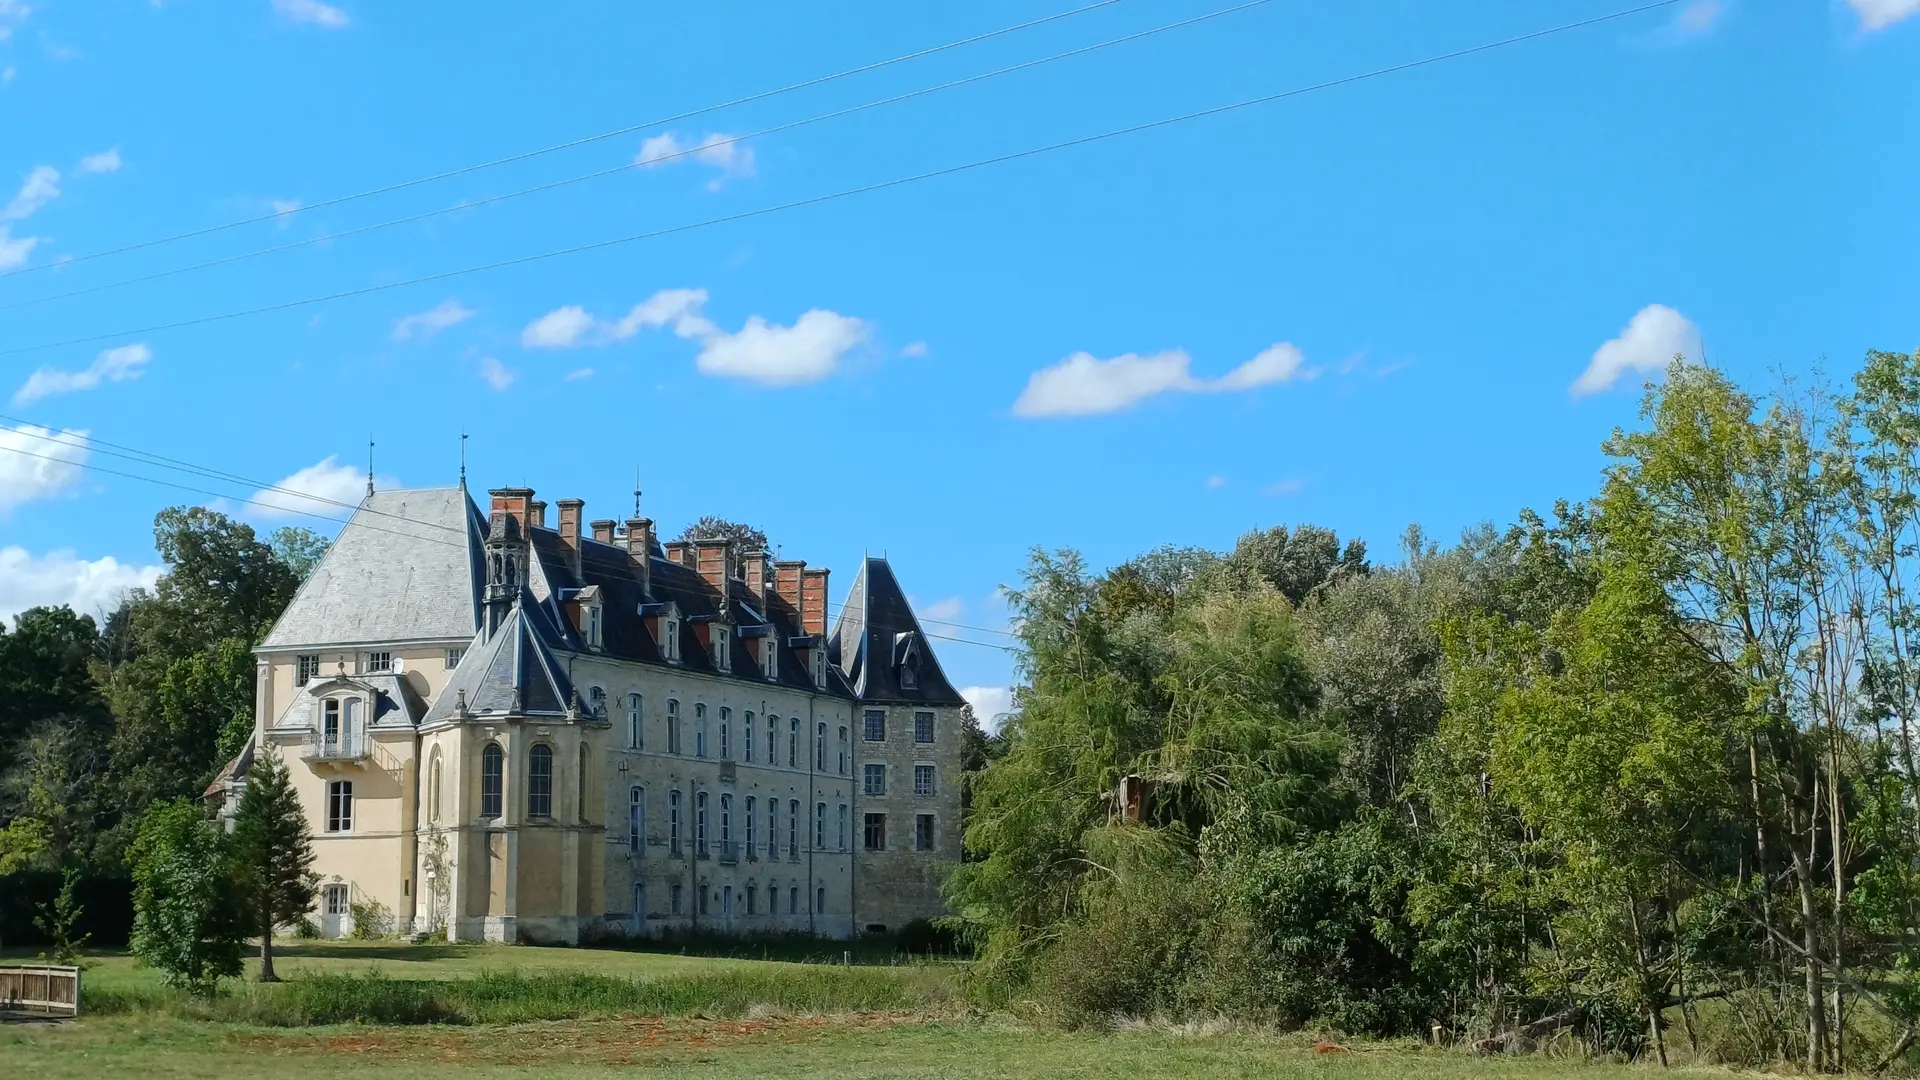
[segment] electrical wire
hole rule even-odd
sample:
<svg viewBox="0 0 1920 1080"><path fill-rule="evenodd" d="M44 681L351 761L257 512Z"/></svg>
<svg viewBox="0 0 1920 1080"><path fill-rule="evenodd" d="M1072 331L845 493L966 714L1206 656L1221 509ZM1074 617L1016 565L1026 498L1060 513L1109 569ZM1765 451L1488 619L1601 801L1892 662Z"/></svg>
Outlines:
<svg viewBox="0 0 1920 1080"><path fill-rule="evenodd" d="M1214 107L866 185L675 226L452 270L223 313L0 350L0 356L17 355L214 323L346 299L609 248L826 203L1153 130L1432 65L1672 6L1684 0L1656 0L1650 3L1419 59Z"/></svg>
<svg viewBox="0 0 1920 1080"><path fill-rule="evenodd" d="M478 199L384 221L116 281L0 305L1 312L102 292L347 238L474 209L587 181L645 168L724 147L952 89L1139 40L1264 5L1273 0L1248 0L1236 5L1033 60L738 135L709 140L673 152Z"/></svg>
<svg viewBox="0 0 1920 1080"><path fill-rule="evenodd" d="M47 263L0 273L0 279L42 270L52 266L66 266L268 221L284 220L291 215L387 194L630 134L813 87L1076 16L1116 4L1121 0L1099 0L1090 4L966 38L754 94L508 156L271 213L259 215Z"/></svg>

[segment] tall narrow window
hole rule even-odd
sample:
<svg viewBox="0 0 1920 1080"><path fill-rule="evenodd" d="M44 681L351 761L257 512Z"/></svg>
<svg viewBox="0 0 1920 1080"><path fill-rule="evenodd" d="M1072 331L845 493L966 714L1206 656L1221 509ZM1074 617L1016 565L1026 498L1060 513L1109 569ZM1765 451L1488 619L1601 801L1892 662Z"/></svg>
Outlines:
<svg viewBox="0 0 1920 1080"><path fill-rule="evenodd" d="M918 711L914 714L915 734L915 744L928 745L935 743L935 713L928 711Z"/></svg>
<svg viewBox="0 0 1920 1080"><path fill-rule="evenodd" d="M678 856L682 854L682 792L676 788L669 793L669 855Z"/></svg>
<svg viewBox="0 0 1920 1080"><path fill-rule="evenodd" d="M630 791L627 820L628 832L628 848L631 854L639 855L644 853L644 830L645 826L644 789L635 785Z"/></svg>
<svg viewBox="0 0 1920 1080"><path fill-rule="evenodd" d="M528 799L527 812L530 817L545 818L552 816L553 775L553 757L551 748L543 744L537 744L530 749L528 763Z"/></svg>
<svg viewBox="0 0 1920 1080"><path fill-rule="evenodd" d="M850 753L848 728L843 725L838 728L838 756L837 773L844 776L848 774Z"/></svg>
<svg viewBox="0 0 1920 1080"><path fill-rule="evenodd" d="M641 694L631 692L627 697L627 722L630 748L638 750L644 748L643 703Z"/></svg>
<svg viewBox="0 0 1920 1080"><path fill-rule="evenodd" d="M827 730L827 725L824 721L817 724L816 741L816 750L815 771L825 773L825 754Z"/></svg>
<svg viewBox="0 0 1920 1080"><path fill-rule="evenodd" d="M871 813L864 815L864 848L869 851L877 851L884 850L886 845L886 818L884 814Z"/></svg>
<svg viewBox="0 0 1920 1080"><path fill-rule="evenodd" d="M731 830L732 816L732 794L723 793L720 798L720 833L721 857L731 859L734 855Z"/></svg>
<svg viewBox="0 0 1920 1080"><path fill-rule="evenodd" d="M792 768L797 768L798 748L798 736L800 728L800 721L797 716L790 718L789 732L788 765Z"/></svg>
<svg viewBox="0 0 1920 1080"><path fill-rule="evenodd" d="M815 909L818 914L826 914L826 890L824 886L817 886L816 893Z"/></svg>
<svg viewBox="0 0 1920 1080"><path fill-rule="evenodd" d="M749 710L744 713L742 729L743 737L743 755L745 762L750 763L754 762L755 746L755 720L753 712Z"/></svg>
<svg viewBox="0 0 1920 1080"><path fill-rule="evenodd" d="M756 914L756 897L757 885L750 880L745 887L744 893L745 915L752 916Z"/></svg>
<svg viewBox="0 0 1920 1080"><path fill-rule="evenodd" d="M847 804L843 803L838 806L838 850L845 852L848 848L849 818L849 808Z"/></svg>
<svg viewBox="0 0 1920 1080"><path fill-rule="evenodd" d="M914 792L916 796L932 796L936 794L936 766L929 764L915 764L914 769Z"/></svg>
<svg viewBox="0 0 1920 1080"><path fill-rule="evenodd" d="M869 796L882 796L886 794L886 766L881 763L868 763L863 766L863 794Z"/></svg>
<svg viewBox="0 0 1920 1080"><path fill-rule="evenodd" d="M677 916L682 915L683 903L683 885L675 881L670 887L670 904L672 915Z"/></svg>
<svg viewBox="0 0 1920 1080"><path fill-rule="evenodd" d="M777 740L779 723L779 719L776 715L768 714L766 720L766 758L769 766L776 766L778 762Z"/></svg>
<svg viewBox="0 0 1920 1080"><path fill-rule="evenodd" d="M707 757L707 726L706 707L704 703L696 703L694 707L695 725L695 756L701 758Z"/></svg>
<svg viewBox="0 0 1920 1080"><path fill-rule="evenodd" d="M915 849L919 851L933 851L935 846L935 815L926 813L916 815L915 823Z"/></svg>
<svg viewBox="0 0 1920 1080"><path fill-rule="evenodd" d="M327 821L326 832L351 832L353 820L353 785L351 781L333 781L328 784Z"/></svg>
<svg viewBox="0 0 1920 1080"><path fill-rule="evenodd" d="M743 821L744 829L743 846L748 856L752 857L755 852L755 820L756 800L754 796L745 796Z"/></svg>
<svg viewBox="0 0 1920 1080"><path fill-rule="evenodd" d="M589 808L588 801L592 790L590 758L591 748L584 740L578 748L578 765L576 775L576 818L582 824L589 822L588 813Z"/></svg>
<svg viewBox="0 0 1920 1080"><path fill-rule="evenodd" d="M789 887L788 898L788 914L791 915L797 914L799 890L796 884Z"/></svg>
<svg viewBox="0 0 1920 1080"><path fill-rule="evenodd" d="M310 681L318 677L319 672L320 658L316 653L306 655L298 655L296 659L296 686L304 686Z"/></svg>
<svg viewBox="0 0 1920 1080"><path fill-rule="evenodd" d="M731 760L730 733L730 709L723 706L719 710L718 745L719 758L723 761Z"/></svg>
<svg viewBox="0 0 1920 1080"><path fill-rule="evenodd" d="M797 838L798 823L801 817L801 807L798 800L789 800L788 829L788 855L790 859L797 860L799 853Z"/></svg>
<svg viewBox="0 0 1920 1080"><path fill-rule="evenodd" d="M499 818L503 815L504 767L504 754L499 744L490 742L483 750L481 776L481 816L487 818Z"/></svg>
<svg viewBox="0 0 1920 1080"><path fill-rule="evenodd" d="M709 853L707 828L708 792L702 791L695 795L695 849L697 857L706 857Z"/></svg>
<svg viewBox="0 0 1920 1080"><path fill-rule="evenodd" d="M770 797L767 801L767 856L771 860L777 857L778 841L778 833L777 828L778 822L779 802L777 798Z"/></svg>
<svg viewBox="0 0 1920 1080"><path fill-rule="evenodd" d="M326 698L322 704L322 733L326 744L330 747L337 745L340 740L341 722L340 710L341 702L335 698Z"/></svg>
<svg viewBox="0 0 1920 1080"><path fill-rule="evenodd" d="M429 782L428 805L429 822L437 824L441 819L443 810L442 801L442 769L439 751L437 747L433 752L429 768Z"/></svg>
<svg viewBox="0 0 1920 1080"><path fill-rule="evenodd" d="M669 699L667 703L667 717L668 753L677 755L681 753L679 702L674 699Z"/></svg>
<svg viewBox="0 0 1920 1080"><path fill-rule="evenodd" d="M827 804L819 801L816 806L814 837L813 843L814 850L822 851L826 850L825 837Z"/></svg>

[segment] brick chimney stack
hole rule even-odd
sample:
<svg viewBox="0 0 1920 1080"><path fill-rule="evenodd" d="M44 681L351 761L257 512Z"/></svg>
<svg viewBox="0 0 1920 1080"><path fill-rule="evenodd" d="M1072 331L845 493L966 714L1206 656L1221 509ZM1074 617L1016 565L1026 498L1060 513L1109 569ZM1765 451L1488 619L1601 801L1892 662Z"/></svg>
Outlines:
<svg viewBox="0 0 1920 1080"><path fill-rule="evenodd" d="M685 541L664 542L663 547L666 557L670 561L680 565L692 566L693 561L692 557L693 543Z"/></svg>
<svg viewBox="0 0 1920 1080"><path fill-rule="evenodd" d="M804 560L779 560L774 563L774 591L797 615L801 610L802 576L806 565Z"/></svg>
<svg viewBox="0 0 1920 1080"><path fill-rule="evenodd" d="M612 544L614 540L614 534L616 522L610 519L592 521L590 525L593 539L601 543Z"/></svg>
<svg viewBox="0 0 1920 1080"><path fill-rule="evenodd" d="M799 606L804 632L824 639L827 631L827 605L829 568L814 568L801 570L801 602Z"/></svg>
<svg viewBox="0 0 1920 1080"><path fill-rule="evenodd" d="M731 539L713 538L693 541L695 568L708 583L725 596L729 577L734 562L736 542Z"/></svg>
<svg viewBox="0 0 1920 1080"><path fill-rule="evenodd" d="M526 509L526 519L523 524L530 529L536 527L546 529L546 502L531 499L532 492L529 488Z"/></svg>
<svg viewBox="0 0 1920 1080"><path fill-rule="evenodd" d="M772 584L768 554L762 550L755 550L744 554L743 579L765 613L766 599Z"/></svg>
<svg viewBox="0 0 1920 1080"><path fill-rule="evenodd" d="M636 517L627 521L626 543L629 556L636 570L644 594L651 598L650 577L651 562L650 553L654 535L654 523L649 519Z"/></svg>
<svg viewBox="0 0 1920 1080"><path fill-rule="evenodd" d="M534 491L527 488L502 488L489 490L491 506L490 518L502 515L513 521L523 533L528 526L528 520Z"/></svg>
<svg viewBox="0 0 1920 1080"><path fill-rule="evenodd" d="M558 531L561 542L566 547L570 566L575 578L579 576L581 568L581 530L584 502L578 499L557 500L558 516Z"/></svg>

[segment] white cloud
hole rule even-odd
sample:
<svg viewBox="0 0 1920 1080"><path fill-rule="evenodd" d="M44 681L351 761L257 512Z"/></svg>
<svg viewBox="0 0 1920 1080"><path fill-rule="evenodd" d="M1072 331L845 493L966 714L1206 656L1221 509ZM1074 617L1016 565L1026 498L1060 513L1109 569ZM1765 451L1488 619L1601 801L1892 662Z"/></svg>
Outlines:
<svg viewBox="0 0 1920 1080"><path fill-rule="evenodd" d="M1859 18L1863 29L1868 32L1878 31L1920 13L1920 0L1846 0Z"/></svg>
<svg viewBox="0 0 1920 1080"><path fill-rule="evenodd" d="M690 158L718 169L721 175L708 183L709 190L718 190L726 178L753 175L755 160L752 150L734 136L723 133L712 133L697 141L684 139L672 131L643 140L634 162L650 169Z"/></svg>
<svg viewBox="0 0 1920 1080"><path fill-rule="evenodd" d="M25 264L31 252L43 238L35 236L12 238L10 225L0 224L0 272Z"/></svg>
<svg viewBox="0 0 1920 1080"><path fill-rule="evenodd" d="M988 732L997 732L1001 726L1005 715L1012 710L1011 690L1007 687L969 686L960 689L959 693L972 707L975 716Z"/></svg>
<svg viewBox="0 0 1920 1080"><path fill-rule="evenodd" d="M37 369L15 393L12 400L15 406L24 406L55 395L91 390L107 382L120 382L138 378L151 358L151 350L143 342L102 351L87 368L74 372L45 368Z"/></svg>
<svg viewBox="0 0 1920 1080"><path fill-rule="evenodd" d="M84 157L79 162L75 171L81 174L111 173L121 168L123 162L118 150L114 148Z"/></svg>
<svg viewBox="0 0 1920 1080"><path fill-rule="evenodd" d="M337 455L330 455L320 462L297 471L278 482L274 487L286 490L260 489L251 496L253 512L262 517L279 518L302 514L313 514L338 518L346 507L357 506L366 494L366 474L356 467L338 462ZM376 478L376 485L383 488L398 487L398 482L389 477Z"/></svg>
<svg viewBox="0 0 1920 1080"><path fill-rule="evenodd" d="M1684 35L1700 34L1710 29L1725 10L1720 0L1692 0L1676 15L1673 26L1675 30Z"/></svg>
<svg viewBox="0 0 1920 1080"><path fill-rule="evenodd" d="M0 41L5 41L11 37L15 29L27 19L33 9L22 0L0 0Z"/></svg>
<svg viewBox="0 0 1920 1080"><path fill-rule="evenodd" d="M595 327L595 320L580 305L569 305L550 312L533 321L523 331L521 337L522 345L529 348L568 348L583 344L587 336Z"/></svg>
<svg viewBox="0 0 1920 1080"><path fill-rule="evenodd" d="M396 321L392 334L393 340L402 341L417 337L423 340L430 339L442 330L452 327L472 317L475 313L451 298L430 310L405 316Z"/></svg>
<svg viewBox="0 0 1920 1080"><path fill-rule="evenodd" d="M700 309L710 297L705 289L676 288L659 290L632 309L606 331L615 339L630 338L640 330L672 325L674 334L683 338L704 337L716 331L714 325L700 314Z"/></svg>
<svg viewBox="0 0 1920 1080"><path fill-rule="evenodd" d="M0 209L0 219L17 220L26 218L61 194L58 184L60 177L59 171L50 166L42 165L32 169L24 179L20 188L4 209Z"/></svg>
<svg viewBox="0 0 1920 1080"><path fill-rule="evenodd" d="M1226 487L1229 480L1221 475L1216 474L1208 477L1205 486L1210 490L1217 490Z"/></svg>
<svg viewBox="0 0 1920 1080"><path fill-rule="evenodd" d="M78 483L83 474L83 465L90 452L80 442L88 434L83 430L56 431L27 424L13 429L0 424L0 515L24 503L57 495Z"/></svg>
<svg viewBox="0 0 1920 1080"><path fill-rule="evenodd" d="M317 0L271 0L271 5L276 12L295 22L305 23L328 29L343 29L349 25L349 16L341 9Z"/></svg>
<svg viewBox="0 0 1920 1080"><path fill-rule="evenodd" d="M1697 327L1676 310L1661 304L1650 304L1635 314L1620 335L1602 345L1593 355L1587 368L1572 385L1571 392L1577 398L1612 388L1621 375L1629 371L1662 372L1677 354L1697 361L1701 354L1700 336Z"/></svg>
<svg viewBox="0 0 1920 1080"><path fill-rule="evenodd" d="M596 374L595 369L591 367L584 367L570 371L565 377L565 381L570 382L580 381L591 378Z"/></svg>
<svg viewBox="0 0 1920 1080"><path fill-rule="evenodd" d="M1279 497L1290 496L1302 492L1306 486L1305 481L1297 478L1287 478L1270 485L1263 489L1262 494L1267 497Z"/></svg>
<svg viewBox="0 0 1920 1080"><path fill-rule="evenodd" d="M75 612L100 617L117 608L122 594L136 587L152 588L163 570L159 565L141 566L123 563L110 556L91 561L78 558L71 549L55 550L37 558L20 546L0 547L0 618L9 620L32 607L69 605Z"/></svg>
<svg viewBox="0 0 1920 1080"><path fill-rule="evenodd" d="M1104 360L1085 352L1076 353L1057 364L1034 373L1013 407L1014 415L1029 418L1097 415L1124 411L1149 398L1170 392L1195 393L1240 392L1276 383L1311 379L1320 374L1320 369L1303 367L1303 356L1296 346L1282 342L1271 346L1218 379L1199 379L1191 373L1191 357L1183 350L1170 350L1148 356L1129 354Z"/></svg>
<svg viewBox="0 0 1920 1080"><path fill-rule="evenodd" d="M301 209L303 202L298 199L271 199L269 204L275 215L282 216L290 215Z"/></svg>
<svg viewBox="0 0 1920 1080"><path fill-rule="evenodd" d="M495 391L504 391L516 380L517 375L494 357L489 356L481 359L479 363L479 377Z"/></svg>
<svg viewBox="0 0 1920 1080"><path fill-rule="evenodd" d="M955 596L929 604L919 612L921 617L930 621L941 622L951 621L960 617L965 609L964 599L958 596Z"/></svg>
<svg viewBox="0 0 1920 1080"><path fill-rule="evenodd" d="M738 333L716 332L706 336L695 366L704 374L745 379L774 387L819 381L834 373L845 355L868 339L869 327L863 320L820 309L805 311L791 328L768 322L759 315L750 316Z"/></svg>
<svg viewBox="0 0 1920 1080"><path fill-rule="evenodd" d="M929 345L923 341L917 341L907 345L900 350L900 356L907 358L923 358L929 355Z"/></svg>

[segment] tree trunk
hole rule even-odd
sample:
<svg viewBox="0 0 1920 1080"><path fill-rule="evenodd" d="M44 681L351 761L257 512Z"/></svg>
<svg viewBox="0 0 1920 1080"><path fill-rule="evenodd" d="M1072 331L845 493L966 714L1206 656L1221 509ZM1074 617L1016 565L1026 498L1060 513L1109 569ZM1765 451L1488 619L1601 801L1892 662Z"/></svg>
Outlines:
<svg viewBox="0 0 1920 1080"><path fill-rule="evenodd" d="M280 981L275 973L273 965L272 939L273 921L270 915L262 920L260 954L261 966L258 980L263 983L276 983Z"/></svg>
<svg viewBox="0 0 1920 1080"><path fill-rule="evenodd" d="M1633 935L1650 1034L1654 1041L1659 1061L1663 1068L1669 1065L1668 1057L1664 1043L1660 1007L1666 996L1663 988L1656 989L1653 984L1645 940L1638 915L1636 902L1629 898L1627 904L1630 927Z"/></svg>
<svg viewBox="0 0 1920 1080"><path fill-rule="evenodd" d="M1843 938L1844 930L1843 909L1845 893L1843 850L1843 826L1839 787L1838 732L1836 728L1830 731L1830 745L1828 759L1828 820L1830 832L1830 861L1832 869L1832 950L1831 963L1836 971L1844 970ZM1844 1021L1844 992L1840 979L1835 979L1832 986L1832 1011L1833 1069L1843 1072L1846 1068Z"/></svg>
<svg viewBox="0 0 1920 1080"><path fill-rule="evenodd" d="M1804 1004L1807 1020L1808 1042L1806 1068L1814 1073L1823 1070L1827 1036L1825 1000L1817 952L1819 945L1811 868L1802 853L1791 849L1802 923L1802 936L1804 984Z"/></svg>

